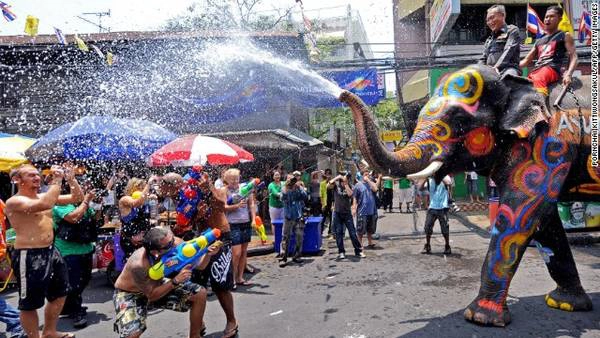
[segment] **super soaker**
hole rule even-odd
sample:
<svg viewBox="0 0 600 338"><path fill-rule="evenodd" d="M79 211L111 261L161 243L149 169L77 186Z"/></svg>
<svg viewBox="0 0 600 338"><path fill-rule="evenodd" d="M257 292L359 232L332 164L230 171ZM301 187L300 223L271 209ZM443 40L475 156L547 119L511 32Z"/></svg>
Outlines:
<svg viewBox="0 0 600 338"><path fill-rule="evenodd" d="M259 178L254 178L249 181L241 186L239 194L236 194L229 197L226 204L230 205L239 203L242 200L247 198L254 189L259 189L260 186L265 184L263 183L265 182L261 182Z"/></svg>
<svg viewBox="0 0 600 338"><path fill-rule="evenodd" d="M265 228L262 220L260 216L256 215L258 216L255 216L255 220L254 225L255 223L256 230L263 244L267 241L267 237Z"/></svg>
<svg viewBox="0 0 600 338"><path fill-rule="evenodd" d="M183 226L188 225L191 219L195 214L197 210L197 206L202 197L202 191L196 186L202 175L203 166L196 165L191 168L188 173L189 177L184 188L180 190L179 197L180 201L176 209L177 213L176 222L178 226Z"/></svg>
<svg viewBox="0 0 600 338"><path fill-rule="evenodd" d="M149 277L154 280L159 280L174 273L179 271L188 265L195 265L203 255L205 255L208 251L209 246L213 244L221 235L220 229L209 229L203 233L198 237L180 244L161 257L160 261L159 261L149 268Z"/></svg>

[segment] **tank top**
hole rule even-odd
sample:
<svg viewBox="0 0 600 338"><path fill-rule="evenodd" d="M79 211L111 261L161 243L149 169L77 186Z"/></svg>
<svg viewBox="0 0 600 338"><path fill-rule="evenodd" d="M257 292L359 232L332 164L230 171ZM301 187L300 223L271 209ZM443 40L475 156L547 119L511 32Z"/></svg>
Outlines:
<svg viewBox="0 0 600 338"><path fill-rule="evenodd" d="M535 64L534 68L537 69L545 66L549 66L555 70L560 75L562 65L563 65L566 54L565 39L565 34L563 31L559 31L551 35L546 35L535 42L535 46L538 58Z"/></svg>
<svg viewBox="0 0 600 338"><path fill-rule="evenodd" d="M226 218L230 224L236 224L250 222L249 210L246 204L246 207L240 208L230 211L226 211ZM233 200L238 200L239 198L241 186L240 186L237 191L228 189L227 193L228 201L230 197L233 197ZM249 195L246 199L248 202ZM236 194L238 196L236 199Z"/></svg>
<svg viewBox="0 0 600 338"><path fill-rule="evenodd" d="M143 208L132 208L129 214L121 217L121 231L125 236L123 237L131 237L141 232L147 231L150 227L150 215L146 208L142 207Z"/></svg>

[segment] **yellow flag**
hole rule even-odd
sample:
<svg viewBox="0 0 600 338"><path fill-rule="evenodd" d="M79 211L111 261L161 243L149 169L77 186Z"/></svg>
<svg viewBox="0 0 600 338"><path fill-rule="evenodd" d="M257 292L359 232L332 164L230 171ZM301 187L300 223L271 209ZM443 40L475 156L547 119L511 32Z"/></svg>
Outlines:
<svg viewBox="0 0 600 338"><path fill-rule="evenodd" d="M561 21L560 21L558 26L559 30L573 34L574 34L573 26L572 25L565 9L563 7L563 12ZM561 3L557 4L562 8Z"/></svg>
<svg viewBox="0 0 600 338"><path fill-rule="evenodd" d="M26 18L25 29L24 28L25 33L32 37L36 37L38 33L39 19L30 15L29 14Z"/></svg>
<svg viewBox="0 0 600 338"><path fill-rule="evenodd" d="M89 50L88 46L86 45L84 41L75 34L75 41L77 45L77 46L81 51L88 52Z"/></svg>
<svg viewBox="0 0 600 338"><path fill-rule="evenodd" d="M107 52L106 55L106 61L109 66L112 66L113 62L113 54L111 52Z"/></svg>

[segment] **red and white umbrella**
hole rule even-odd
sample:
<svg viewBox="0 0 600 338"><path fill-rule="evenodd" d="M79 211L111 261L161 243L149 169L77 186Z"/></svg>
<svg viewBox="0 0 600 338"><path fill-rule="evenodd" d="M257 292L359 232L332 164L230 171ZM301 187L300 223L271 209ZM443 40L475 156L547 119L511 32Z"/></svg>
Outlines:
<svg viewBox="0 0 600 338"><path fill-rule="evenodd" d="M176 166L191 166L199 164L202 165L229 165L253 161L254 157L251 153L232 143L227 141L211 137L194 134L181 137L174 140L157 150L149 157L148 162L149 166L165 166L169 165Z"/></svg>

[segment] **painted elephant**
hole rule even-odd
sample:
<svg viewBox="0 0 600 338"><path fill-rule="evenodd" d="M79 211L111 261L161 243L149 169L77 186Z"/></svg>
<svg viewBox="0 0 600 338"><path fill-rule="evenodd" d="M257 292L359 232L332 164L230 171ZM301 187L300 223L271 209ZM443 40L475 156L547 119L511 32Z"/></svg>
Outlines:
<svg viewBox="0 0 600 338"><path fill-rule="evenodd" d="M499 211L482 271L480 293L464 312L465 319L484 325L506 326L511 320L506 301L509 286L525 250L533 238L540 244L551 276L557 284L557 288L546 295L547 306L569 311L586 311L592 309L592 302L582 287L577 270L557 209L557 200L600 200L600 168L595 167L597 159L591 157L589 76L580 79L575 87L575 95L567 92L559 109L548 110L543 97L535 91L527 79L509 76L501 78L493 69L486 66L470 66L452 74L440 85L435 94L421 110L414 133L406 146L395 152L389 152L381 143L372 115L358 97L348 92L343 92L339 99L350 106L355 120L358 143L363 155L372 167L395 175L421 178L432 176L438 181L448 173L473 170L483 175L490 175L497 184L500 196ZM550 97L551 103L559 88Z"/></svg>

